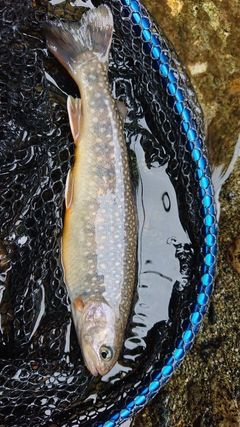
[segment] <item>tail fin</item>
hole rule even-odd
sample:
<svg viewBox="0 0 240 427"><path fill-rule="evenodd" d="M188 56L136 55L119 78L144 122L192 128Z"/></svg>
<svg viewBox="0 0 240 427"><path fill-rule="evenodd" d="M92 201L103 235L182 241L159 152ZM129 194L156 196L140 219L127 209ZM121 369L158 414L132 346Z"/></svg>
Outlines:
<svg viewBox="0 0 240 427"><path fill-rule="evenodd" d="M73 76L81 63L87 61L95 56L102 62L107 62L108 60L109 52L113 29L113 18L110 8L106 5L102 5L97 8L89 10L88 12L84 14L79 22L63 22L53 23L47 22L42 25L46 36L48 48L56 57L59 61L69 72Z"/></svg>

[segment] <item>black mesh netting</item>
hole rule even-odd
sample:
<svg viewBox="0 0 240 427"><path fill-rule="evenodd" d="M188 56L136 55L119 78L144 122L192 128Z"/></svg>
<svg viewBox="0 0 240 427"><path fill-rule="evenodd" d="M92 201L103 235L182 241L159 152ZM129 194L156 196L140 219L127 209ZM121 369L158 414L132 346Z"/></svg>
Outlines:
<svg viewBox="0 0 240 427"><path fill-rule="evenodd" d="M128 358L135 355L125 349L121 355L123 365L129 361L130 372L126 375L116 374L113 382L103 382L100 378L94 379L84 366L72 323L67 293L63 278L60 248L63 223L64 188L67 172L73 161L74 150L66 109L66 93L79 96L75 84L54 57L47 52L44 35L41 29L41 22L54 17L75 20L80 18L82 10L69 1L55 6L45 0L10 0L0 2L0 53L1 57L0 78L1 161L0 174L1 219L0 224L0 265L1 269L0 298L0 424L4 426L71 425L91 426L100 419L106 419L120 400L128 401L137 395L139 382L148 384L153 369L161 366L184 327L184 321L189 315L189 306L195 291L198 262L200 201L188 151L185 147L178 120L150 56L145 54L141 34L136 34L131 23L131 17L127 17L119 0L108 1L114 14L115 32L112 45L109 77L116 97L124 101L128 108L128 119L126 125L126 138L128 146L138 137L145 154L145 160L148 168L164 166L176 193L180 220L191 241L190 245L175 244L181 274L187 279L187 287L178 282L174 284L169 307L169 320L160 322L150 329L146 339L146 347L139 357ZM173 68L178 70L177 78L179 87L184 87L188 94L187 102L190 109L194 105L195 119L201 133L202 117L190 86L174 53L166 44L164 35L160 34L162 44ZM133 179L137 179L134 157L131 164Z"/></svg>

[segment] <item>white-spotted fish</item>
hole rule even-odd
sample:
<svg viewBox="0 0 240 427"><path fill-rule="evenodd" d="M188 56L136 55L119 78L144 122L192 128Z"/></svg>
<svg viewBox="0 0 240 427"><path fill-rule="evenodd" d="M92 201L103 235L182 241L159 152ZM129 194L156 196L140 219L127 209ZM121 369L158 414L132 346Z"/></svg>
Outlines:
<svg viewBox="0 0 240 427"><path fill-rule="evenodd" d="M62 241L62 256L65 278L71 303L72 314L78 338L86 366L93 375L105 375L117 361L122 347L130 310L135 279L137 230L135 209L133 201L127 152L123 129L123 119L126 114L126 107L113 99L108 80L108 61L113 29L113 16L108 6L102 5L83 14L79 23L48 23L44 25L48 46L50 50L64 66L78 85L82 100L68 97L67 106L71 129L75 143L75 160L73 169L69 172L65 196L66 208Z"/></svg>

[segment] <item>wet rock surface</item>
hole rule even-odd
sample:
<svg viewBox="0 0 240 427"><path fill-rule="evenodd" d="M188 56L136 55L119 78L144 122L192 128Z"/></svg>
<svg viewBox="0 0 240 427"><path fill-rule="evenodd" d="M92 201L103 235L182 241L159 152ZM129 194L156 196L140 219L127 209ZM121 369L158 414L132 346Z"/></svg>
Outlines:
<svg viewBox="0 0 240 427"><path fill-rule="evenodd" d="M230 265L235 270L240 274L240 236L238 235L233 241L230 245L228 249L228 261Z"/></svg>

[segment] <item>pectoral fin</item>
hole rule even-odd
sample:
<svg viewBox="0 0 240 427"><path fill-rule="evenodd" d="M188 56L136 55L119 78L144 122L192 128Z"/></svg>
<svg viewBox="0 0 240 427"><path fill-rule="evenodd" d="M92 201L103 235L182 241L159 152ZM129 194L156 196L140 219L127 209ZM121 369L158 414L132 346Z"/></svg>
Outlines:
<svg viewBox="0 0 240 427"><path fill-rule="evenodd" d="M76 297L74 301L73 300L73 304L76 310L81 311L82 311L82 310L84 306L84 304L81 298L82 297Z"/></svg>
<svg viewBox="0 0 240 427"><path fill-rule="evenodd" d="M69 209L71 205L73 196L73 178L71 170L69 170L67 177L66 183L65 194L65 203L66 209Z"/></svg>
<svg viewBox="0 0 240 427"><path fill-rule="evenodd" d="M81 113L81 99L79 98L73 98L73 97L69 95L67 99L67 108L69 119L70 126L73 137L75 143L78 143L80 135L80 131Z"/></svg>

